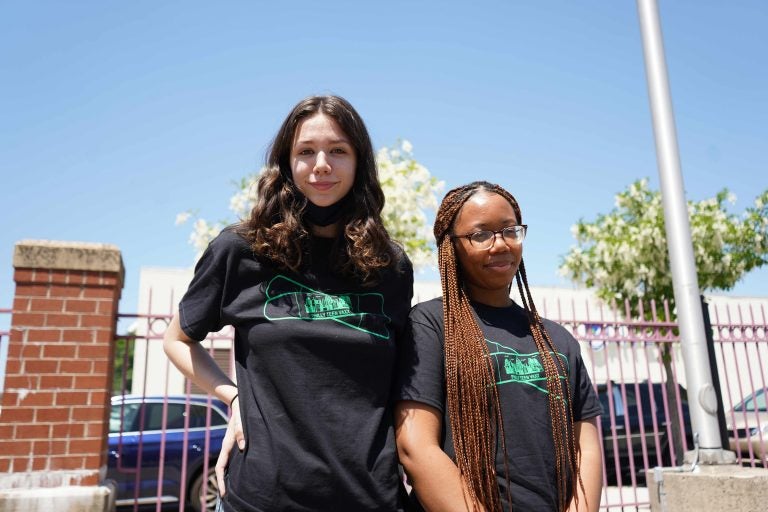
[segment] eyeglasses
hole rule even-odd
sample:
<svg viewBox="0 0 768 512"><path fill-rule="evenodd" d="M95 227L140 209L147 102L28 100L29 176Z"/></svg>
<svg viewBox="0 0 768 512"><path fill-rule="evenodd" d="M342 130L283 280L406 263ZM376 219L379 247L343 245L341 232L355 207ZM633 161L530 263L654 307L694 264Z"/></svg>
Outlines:
<svg viewBox="0 0 768 512"><path fill-rule="evenodd" d="M506 227L496 231L486 230L482 230L463 235L452 235L451 239L464 238L468 239L473 246L481 250L490 249L493 245L498 234L502 235L503 240L508 244L521 244L525 237L527 232L527 225L516 225Z"/></svg>

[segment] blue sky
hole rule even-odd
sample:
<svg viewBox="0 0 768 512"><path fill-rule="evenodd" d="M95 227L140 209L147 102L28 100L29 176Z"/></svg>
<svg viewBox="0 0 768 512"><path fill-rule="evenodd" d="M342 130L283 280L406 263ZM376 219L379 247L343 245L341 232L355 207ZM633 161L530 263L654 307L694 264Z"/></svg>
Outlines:
<svg viewBox="0 0 768 512"><path fill-rule="evenodd" d="M365 119L376 147L409 139L417 159L449 188L479 178L500 183L517 196L530 229L524 252L531 285L568 285L555 270L573 241L569 227L580 218L590 219L613 208L613 195L640 177L659 187L636 7L634 1L526 2L486 2L185 2L5 1L0 4L0 246L0 308L11 306L13 243L23 239L105 242L120 247L127 270L121 312L136 311L139 269L144 266L191 266L194 254L187 242L190 227L173 224L177 213L195 207L210 221L225 217L234 181L260 168L267 145L292 104L312 93L335 93L349 98ZM731 211L740 212L768 185L768 62L768 4L760 0L733 2L680 0L661 2L660 7L687 198L707 199L726 186L739 197ZM731 292L738 295L765 295L768 268L751 273Z"/></svg>

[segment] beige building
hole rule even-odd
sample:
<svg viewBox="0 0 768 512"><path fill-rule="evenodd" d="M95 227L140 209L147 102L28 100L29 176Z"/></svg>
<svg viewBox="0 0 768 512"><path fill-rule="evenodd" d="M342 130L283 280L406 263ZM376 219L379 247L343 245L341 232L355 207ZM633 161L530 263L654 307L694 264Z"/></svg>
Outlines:
<svg viewBox="0 0 768 512"><path fill-rule="evenodd" d="M552 287L532 287L531 292L540 314L561 323L581 341L583 355L593 381L597 383L609 380L631 382L663 380L663 368L659 361L658 343L644 342L644 335L654 340L671 332L662 324L653 326L653 331L635 326L623 319L622 312L601 304L590 290ZM764 370L758 363L768 361L768 345L765 341L768 310L768 297L745 298L711 294L708 298L713 325L724 324L714 332L717 339L734 341L717 345L722 349L716 352L719 368L732 378L726 383L722 383L725 410L732 406L730 397L736 400L764 378ZM132 393L159 394L179 394L185 391L185 379L168 361L162 349L162 337L166 323L163 319L148 320L140 317L131 328L136 333ZM140 276L138 314L169 316L176 308L192 277L192 269L148 267L141 269ZM228 327L217 336L213 335L204 344L224 368L230 368L230 331ZM414 284L413 304L441 295L439 281L417 280ZM686 383L681 351L676 350L673 365L679 382ZM515 286L511 297L520 303ZM750 339L762 340L762 343L749 343ZM660 312L657 319L663 322L664 314Z"/></svg>

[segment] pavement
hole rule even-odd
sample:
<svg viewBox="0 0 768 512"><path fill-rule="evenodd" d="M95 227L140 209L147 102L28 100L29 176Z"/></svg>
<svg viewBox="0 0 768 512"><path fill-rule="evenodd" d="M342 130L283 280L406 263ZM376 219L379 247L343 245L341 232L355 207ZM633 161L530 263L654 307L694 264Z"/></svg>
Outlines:
<svg viewBox="0 0 768 512"><path fill-rule="evenodd" d="M647 512L651 510L650 504L649 491L647 487L637 487L635 488L626 486L620 487L604 487L601 498L601 505L600 512Z"/></svg>

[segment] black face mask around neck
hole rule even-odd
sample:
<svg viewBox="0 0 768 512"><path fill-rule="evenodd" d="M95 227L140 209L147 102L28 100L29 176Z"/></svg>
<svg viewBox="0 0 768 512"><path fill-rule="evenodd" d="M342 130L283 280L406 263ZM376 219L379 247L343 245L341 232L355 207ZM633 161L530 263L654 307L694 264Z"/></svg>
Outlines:
<svg viewBox="0 0 768 512"><path fill-rule="evenodd" d="M345 197L333 204L325 207L318 206L308 200L306 208L304 212L304 219L308 222L316 226L323 227L328 226L337 222L341 219L351 201L352 194L350 191Z"/></svg>

